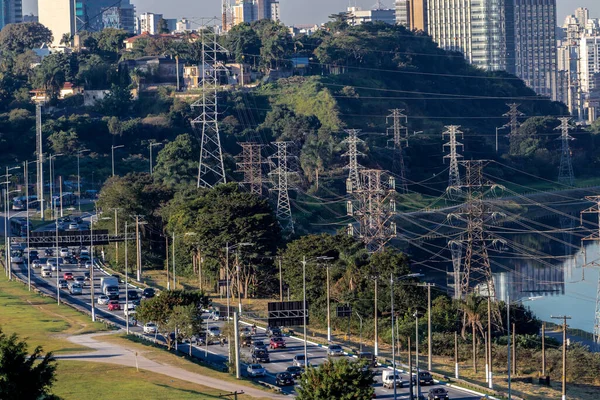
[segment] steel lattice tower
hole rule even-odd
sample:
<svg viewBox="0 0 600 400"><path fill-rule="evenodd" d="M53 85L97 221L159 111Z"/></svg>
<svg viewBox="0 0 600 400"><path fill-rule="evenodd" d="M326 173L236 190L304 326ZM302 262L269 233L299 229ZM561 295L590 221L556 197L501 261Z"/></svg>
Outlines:
<svg viewBox="0 0 600 400"><path fill-rule="evenodd" d="M383 251L385 246L392 238L396 237L396 224L391 220L396 212L396 205L393 196L395 192L395 179L391 175L386 181L383 177L384 171L374 169L360 170L360 188L353 192L357 201L357 205L356 210L353 201L348 201L347 208L348 215L353 215L357 220L359 224L359 230L358 235L364 243L369 252L378 252ZM353 225L349 223L348 232L351 236L355 234Z"/></svg>
<svg viewBox="0 0 600 400"><path fill-rule="evenodd" d="M388 146L390 142L394 151L392 171L401 178L398 187L398 191L403 194L409 193L408 192L406 177L406 170L404 160L403 148L408 146L408 128L402 124L407 124L407 117L401 109L394 109L389 111L392 113L386 117L386 123L389 123L390 117L392 120L392 127L386 130L393 135L393 139L388 140Z"/></svg>
<svg viewBox="0 0 600 400"><path fill-rule="evenodd" d="M350 136L341 143L348 144L348 151L341 156L349 158L349 165L346 167L349 171L349 175L347 181L347 191L349 193L360 188L360 183L359 170L361 167L358 163L358 156L364 154L358 151L358 144L365 142L357 137L361 130L350 129L344 131Z"/></svg>
<svg viewBox="0 0 600 400"><path fill-rule="evenodd" d="M274 187L270 191L277 191L277 202L276 215L283 230L290 233L294 233L294 227L289 196L289 181L290 175L295 174L290 167L290 160L293 156L288 153L294 142L272 142L276 149L276 154L269 158L272 170L269 174L272 178Z"/></svg>
<svg viewBox="0 0 600 400"><path fill-rule="evenodd" d="M509 107L509 111L502 115L509 118L509 122L503 126L511 129L508 135L509 139L509 144L512 145L514 140L518 134L518 129L520 125L518 118L525 115L519 111L518 108L520 104L512 103L506 105Z"/></svg>
<svg viewBox="0 0 600 400"><path fill-rule="evenodd" d="M582 249L584 241L593 241L600 242L600 196L586 196L585 199L596 204L595 205L585 210L581 211L581 221L584 214L598 214L598 231L592 233L582 239ZM600 344L600 274L597 285L597 292L594 323L594 339L595 343ZM589 265L600 266L596 261L589 264L584 263L584 268Z"/></svg>
<svg viewBox="0 0 600 400"><path fill-rule="evenodd" d="M217 60L218 54L228 52L218 44L216 28L205 26L200 30L201 36L200 40L202 57L200 74L202 81L202 98L192 104L192 109L201 108L201 114L192 121L192 126L201 125L202 132L201 139L201 145L197 184L198 187L211 187L226 183L226 178L219 132L218 111L218 99L219 77L224 66Z"/></svg>
<svg viewBox="0 0 600 400"><path fill-rule="evenodd" d="M446 126L446 131L441 134L444 139L447 135L449 137L449 141L443 145L444 148L449 147L449 153L443 157L450 160L449 171L449 176L447 192L456 191L460 191L460 180L459 163L458 159L464 157L457 152L457 147L462 146L464 150L464 145L457 141L456 135L463 133L459 130L460 126Z"/></svg>
<svg viewBox="0 0 600 400"><path fill-rule="evenodd" d="M457 240L450 241L449 244L453 254L455 269L457 264L455 259L459 257L457 253L458 249L465 248L463 270L454 272L454 276L461 280L455 283L458 287L458 293L454 297L461 298L467 295L473 287L485 284L489 296L495 296L495 291L487 247L487 243L494 240L485 233L485 224L493 216L483 202L484 192L488 189L494 188L496 185L483 178L483 169L489 161L478 160L474 161L461 161L460 163L465 166L465 181L459 187L467 192L467 203L456 213L448 215L449 219L457 219L466 223L466 232Z"/></svg>
<svg viewBox="0 0 600 400"><path fill-rule="evenodd" d="M563 118L559 118L561 125L554 129L561 130L561 157L558 178L558 182L566 185L573 186L574 182L574 177L571 154L569 143L570 141L575 139L569 135L569 130L573 130L573 127L569 125L570 118L565 117Z"/></svg>
<svg viewBox="0 0 600 400"><path fill-rule="evenodd" d="M248 185L249 191L262 197L263 191L263 179L262 168L263 164L262 151L262 145L257 143L249 142L238 143L242 148L242 153L237 157L239 161L237 164L238 172L243 173L244 177L242 182L239 183L242 185Z"/></svg>

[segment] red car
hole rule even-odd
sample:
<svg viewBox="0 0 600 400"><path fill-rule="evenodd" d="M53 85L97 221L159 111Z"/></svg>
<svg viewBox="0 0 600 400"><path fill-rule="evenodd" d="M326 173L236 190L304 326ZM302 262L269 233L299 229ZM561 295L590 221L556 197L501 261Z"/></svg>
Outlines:
<svg viewBox="0 0 600 400"><path fill-rule="evenodd" d="M111 311L120 310L121 308L120 304L119 304L118 300L112 300L108 302L108 310Z"/></svg>
<svg viewBox="0 0 600 400"><path fill-rule="evenodd" d="M64 277L65 280L73 280L74 278L72 273L70 272L65 272L63 277Z"/></svg>
<svg viewBox="0 0 600 400"><path fill-rule="evenodd" d="M285 340L281 337L272 337L270 340L270 347L271 349L282 348L286 348L286 344Z"/></svg>

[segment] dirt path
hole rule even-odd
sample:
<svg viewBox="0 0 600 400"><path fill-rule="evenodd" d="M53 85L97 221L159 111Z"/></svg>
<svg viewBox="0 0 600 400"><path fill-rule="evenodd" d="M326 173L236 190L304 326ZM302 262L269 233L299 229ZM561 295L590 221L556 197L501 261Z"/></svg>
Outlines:
<svg viewBox="0 0 600 400"><path fill-rule="evenodd" d="M232 392L237 391L242 391L247 395L258 398L287 399L290 397L271 393L246 386L233 382L229 382L215 378L199 375L180 368L159 363L149 359L131 350L113 343L103 342L95 339L94 337L111 334L112 333L97 333L84 335L70 336L68 339L72 342L79 345L88 347L96 351L71 355L55 355L56 359L118 364L123 366L136 367L136 358L138 367L142 369L216 389Z"/></svg>

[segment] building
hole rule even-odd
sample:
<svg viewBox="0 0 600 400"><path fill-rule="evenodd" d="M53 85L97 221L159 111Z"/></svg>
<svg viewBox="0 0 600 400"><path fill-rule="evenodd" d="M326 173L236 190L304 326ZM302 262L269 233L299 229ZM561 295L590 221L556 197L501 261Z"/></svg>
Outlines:
<svg viewBox="0 0 600 400"><path fill-rule="evenodd" d="M395 10L396 24L405 26L410 28L410 15L409 10L410 4L410 0L395 0Z"/></svg>
<svg viewBox="0 0 600 400"><path fill-rule="evenodd" d="M163 18L163 14L147 13L142 13L138 18L138 34L147 33L151 35L155 35L160 33L160 22Z"/></svg>
<svg viewBox="0 0 600 400"><path fill-rule="evenodd" d="M396 24L403 25L413 30L427 31L427 0L395 0L395 8Z"/></svg>
<svg viewBox="0 0 600 400"><path fill-rule="evenodd" d="M507 71L520 77L531 88L538 94L556 99L556 88L557 56L555 23L556 19L556 0L514 0L514 4L512 26L507 22L506 37Z"/></svg>
<svg viewBox="0 0 600 400"><path fill-rule="evenodd" d="M600 36L594 36L592 37L582 37L580 41L580 47L579 54L580 60L579 64L580 70L580 88L582 92L587 93L600 89L598 82L600 79Z"/></svg>
<svg viewBox="0 0 600 400"><path fill-rule="evenodd" d="M102 28L111 28L122 29L130 33L135 33L135 8L132 4L123 5L120 7L112 7L103 9L102 16Z"/></svg>
<svg viewBox="0 0 600 400"><path fill-rule="evenodd" d="M349 7L347 11L348 19L348 23L351 25L359 25L364 23L373 22L383 22L392 25L396 24L396 14L394 9L383 9L363 10L359 7Z"/></svg>
<svg viewBox="0 0 600 400"><path fill-rule="evenodd" d="M242 23L252 23L252 22L264 19L270 19L274 21L280 21L280 6L278 0L236 0L236 4L232 8L232 12L233 26Z"/></svg>
<svg viewBox="0 0 600 400"><path fill-rule="evenodd" d="M22 0L0 0L0 30L7 24L15 23L19 23L23 21L22 8Z"/></svg>
<svg viewBox="0 0 600 400"><path fill-rule="evenodd" d="M70 0L47 0L38 2L39 22L48 28L53 33L53 46L59 46L62 38L64 34L74 35L75 31L75 17L74 2ZM79 9L78 13L83 10Z"/></svg>
<svg viewBox="0 0 600 400"><path fill-rule="evenodd" d="M191 25L192 25L190 21L185 18L180 19L182 20L177 21L176 26L175 32L188 32L192 30Z"/></svg>

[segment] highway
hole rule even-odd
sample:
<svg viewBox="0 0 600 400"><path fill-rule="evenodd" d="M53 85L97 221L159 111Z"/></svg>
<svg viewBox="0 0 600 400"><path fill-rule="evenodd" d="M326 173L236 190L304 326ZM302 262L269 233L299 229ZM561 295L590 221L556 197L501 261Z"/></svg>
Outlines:
<svg viewBox="0 0 600 400"><path fill-rule="evenodd" d="M275 385L275 374L285 371L287 367L291 366L294 355L303 354L304 342L298 338L285 337L287 347L283 349L269 350L270 363L263 364L267 371L267 376L263 378L254 378ZM207 347L192 346L192 351L195 356L202 359L206 358L213 363L223 363L228 353L228 345L222 346L215 344ZM31 268L32 285L49 295L56 297L56 271L51 278L41 278L41 269ZM67 289L60 289L60 297L62 302L67 302L83 309L90 311L91 294L89 286L85 286L82 295L70 295ZM123 310L109 311L107 305L96 305L96 315L113 323L124 329L126 324ZM321 364L327 359L326 349L309 343L307 347L310 365L317 366ZM384 389L381 383L381 374L382 368L376 368L375 385L377 399L393 399L393 389ZM451 400L477 400L482 397L457 389L447 387ZM60 280L65 272L70 272L75 276L83 276L87 269L73 265L61 265ZM23 280L27 281L27 264L12 264L13 271ZM96 267L94 275L95 299L100 295L100 278L107 275ZM243 362L249 362L251 357L249 347L241 348L241 358ZM253 339L262 340L268 344L269 340L264 331L259 328ZM409 396L408 387L397 389L399 399L407 399ZM218 326L222 328L223 322L209 320L206 312L203 316L204 322L208 322L209 326ZM121 295L120 300L122 309L124 304L124 294L125 286L121 281L120 286ZM282 392L291 395L295 393L293 386L282 387ZM189 343L178 344L179 351L189 352ZM142 334L142 326L130 326L131 331ZM426 398L430 387L426 386L421 389ZM408 381L407 375L403 373L403 380ZM39 253L43 255L43 249L37 249ZM45 260L43 256L40 261L45 264ZM245 364L242 368L245 376ZM156 335L145 335L153 338ZM160 334L157 339L161 339Z"/></svg>

